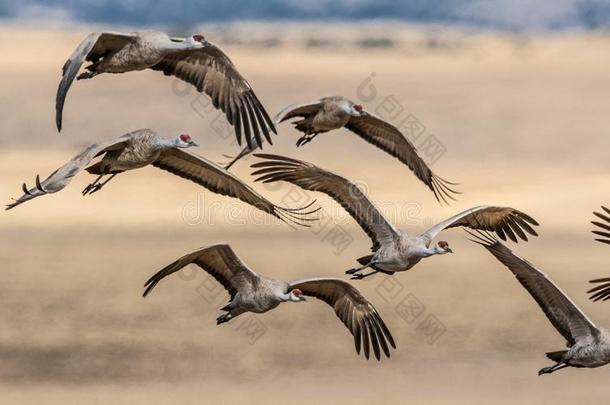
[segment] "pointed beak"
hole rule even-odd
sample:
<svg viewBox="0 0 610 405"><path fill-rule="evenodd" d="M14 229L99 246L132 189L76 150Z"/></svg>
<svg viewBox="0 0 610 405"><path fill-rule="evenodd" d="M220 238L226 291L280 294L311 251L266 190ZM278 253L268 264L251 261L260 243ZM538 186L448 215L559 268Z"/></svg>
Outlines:
<svg viewBox="0 0 610 405"><path fill-rule="evenodd" d="M453 249L448 248L445 250L449 253L455 253L451 250Z"/></svg>
<svg viewBox="0 0 610 405"><path fill-rule="evenodd" d="M303 296L301 296L301 300L303 301L307 301L307 299Z"/></svg>
<svg viewBox="0 0 610 405"><path fill-rule="evenodd" d="M199 145L193 141L190 141L189 143L189 147L190 146L198 147Z"/></svg>

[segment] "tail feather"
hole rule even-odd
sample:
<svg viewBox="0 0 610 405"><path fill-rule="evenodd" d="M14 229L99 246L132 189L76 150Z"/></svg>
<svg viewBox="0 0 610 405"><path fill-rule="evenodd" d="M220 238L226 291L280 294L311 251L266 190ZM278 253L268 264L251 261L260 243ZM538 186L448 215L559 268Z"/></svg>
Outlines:
<svg viewBox="0 0 610 405"><path fill-rule="evenodd" d="M103 174L102 161L100 161L96 163L85 168L86 171L91 174L99 175Z"/></svg>
<svg viewBox="0 0 610 405"><path fill-rule="evenodd" d="M562 362L563 361L563 357L567 352L567 350L560 350L562 351L547 352L546 355L548 358L558 363Z"/></svg>
<svg viewBox="0 0 610 405"><path fill-rule="evenodd" d="M372 254L370 255L364 256L357 259L358 263L363 266L369 264L372 259L374 255ZM389 275L395 274L393 273L395 272L391 271L384 270L374 265L369 266L369 267L380 272Z"/></svg>
<svg viewBox="0 0 610 405"><path fill-rule="evenodd" d="M358 263L363 266L367 264L372 260L373 256L372 254L370 255L364 256L357 259Z"/></svg>
<svg viewBox="0 0 610 405"><path fill-rule="evenodd" d="M316 132L312 124L313 123L311 119L310 118L306 118L301 120L300 120L293 123L296 129L306 134L312 134Z"/></svg>

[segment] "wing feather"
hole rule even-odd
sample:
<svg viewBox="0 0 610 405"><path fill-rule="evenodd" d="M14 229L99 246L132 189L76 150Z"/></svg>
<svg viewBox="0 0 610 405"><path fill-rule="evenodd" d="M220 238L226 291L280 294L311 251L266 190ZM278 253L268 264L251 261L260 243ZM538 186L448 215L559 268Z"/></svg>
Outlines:
<svg viewBox="0 0 610 405"><path fill-rule="evenodd" d="M85 60L95 62L106 55L108 52L115 51L125 46L128 42L136 40L136 35L114 32L93 32L86 37L78 46L63 66L62 71L62 78L59 84L56 96L56 124L58 131L61 131L63 107L67 93L79 70Z"/></svg>
<svg viewBox="0 0 610 405"><path fill-rule="evenodd" d="M604 212L596 212L592 213L602 222L595 220L590 222L598 228L592 231L595 234L601 237L594 240L607 244L610 244L610 210L604 206L601 207ZM588 281L593 284L597 284L596 286L587 291L587 293L591 294L589 298L594 301L602 300L603 301L610 299L610 278L600 278Z"/></svg>
<svg viewBox="0 0 610 405"><path fill-rule="evenodd" d="M578 341L589 341L597 336L599 332L597 328L566 294L558 288L550 278L527 261L517 256L509 249L488 233L481 233L476 234L468 232L474 237L473 241L482 245L495 257L511 271L522 285L533 297L557 331L565 338L570 347Z"/></svg>
<svg viewBox="0 0 610 405"><path fill-rule="evenodd" d="M376 146L399 160L410 168L413 172L434 194L437 200L447 203L447 199L456 200L452 195L460 193L451 188L457 184L447 181L435 175L425 162L419 155L415 146L393 125L370 113L366 113L358 117L351 117L345 127L359 136L366 141Z"/></svg>
<svg viewBox="0 0 610 405"><path fill-rule="evenodd" d="M356 351L359 355L362 346L366 358L369 359L371 348L376 359L380 360L382 351L389 359L390 355L389 346L396 348L394 340L391 334L376 310L373 306L355 287L343 280L327 278L313 278L293 281L289 285L289 290L298 289L302 291L304 295L317 298L325 302L333 308L337 316L347 328L353 336Z"/></svg>
<svg viewBox="0 0 610 405"><path fill-rule="evenodd" d="M218 244L201 248L193 252L183 256L165 267L152 276L145 284L144 297L148 295L162 279L178 271L192 263L197 265L202 269L215 278L227 291L230 295L232 300L237 292L255 289L259 278L259 276L243 263L228 244Z"/></svg>
<svg viewBox="0 0 610 405"><path fill-rule="evenodd" d="M6 210L11 209L23 203L32 199L46 194L58 192L67 186L71 181L73 177L77 174L96 157L105 152L124 147L130 140L125 137L120 137L115 139L89 146L65 164L56 170L43 181L41 183L37 174L36 179L36 185L28 189L25 183L22 186L24 194L13 202L6 205Z"/></svg>
<svg viewBox="0 0 610 405"><path fill-rule="evenodd" d="M285 222L306 226L306 222L313 219L306 217L316 211L305 211L309 206L298 209L291 209L278 206L270 202L231 173L217 165L200 156L182 149L173 148L162 153L158 159L151 164L156 167L168 171L176 175L192 181L216 193L236 198Z"/></svg>
<svg viewBox="0 0 610 405"><path fill-rule="evenodd" d="M528 240L523 230L532 235L537 236L537 234L529 224L537 226L538 222L526 214L513 208L507 207L483 206L479 206L464 211L432 227L422 234L422 237L426 238L429 243L444 229L463 226L468 228L495 232L502 240L506 240L506 236L517 243L517 238L515 233L522 239L526 241Z"/></svg>
<svg viewBox="0 0 610 405"><path fill-rule="evenodd" d="M252 135L260 137L261 131L268 142L273 143L268 129L276 133L274 124L247 81L239 72L225 53L215 45L208 43L202 48L172 52L151 68L176 77L195 86L199 92L205 92L211 99L214 107L224 112L228 121L234 128L237 141L241 145L241 124L243 127L247 145L251 147L254 143Z"/></svg>
<svg viewBox="0 0 610 405"><path fill-rule="evenodd" d="M598 229L591 231L595 234L602 237L595 240L606 244L610 244L610 209L603 206L601 208L606 213L594 212L594 215L602 221L591 221L592 224L598 227Z"/></svg>
<svg viewBox="0 0 610 405"><path fill-rule="evenodd" d="M322 107L322 103L321 100L316 100L318 101L290 105L281 110L279 113L277 113L273 120L277 124L278 124L292 118L297 117L302 117L307 118L318 113Z"/></svg>
<svg viewBox="0 0 610 405"><path fill-rule="evenodd" d="M344 178L315 166L309 163L290 158L275 155L263 154L255 154L256 157L268 159L250 166L259 169L251 174L259 177L255 180L266 183L280 181L286 181L296 185L306 190L317 191L327 194L342 206L356 221L373 241L373 249L377 249L379 243L392 242L398 237L398 231L386 219L383 215L356 185Z"/></svg>

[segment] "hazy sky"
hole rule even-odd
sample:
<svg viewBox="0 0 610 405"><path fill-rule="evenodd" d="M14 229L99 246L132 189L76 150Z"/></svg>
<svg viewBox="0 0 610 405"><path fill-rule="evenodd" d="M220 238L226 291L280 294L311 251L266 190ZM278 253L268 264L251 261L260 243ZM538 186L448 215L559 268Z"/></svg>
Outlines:
<svg viewBox="0 0 610 405"><path fill-rule="evenodd" d="M139 25L153 24L157 25L186 24L209 21L223 21L240 19L255 20L326 19L356 20L378 18L396 19L422 23L459 24L477 27L507 30L555 30L579 28L610 28L610 0L440 0L433 2L422 0L398 1L394 0L262 0L250 2L235 0L214 1L210 0L12 0L0 0L0 16L7 18L46 19L63 22L72 20L77 21Z"/></svg>

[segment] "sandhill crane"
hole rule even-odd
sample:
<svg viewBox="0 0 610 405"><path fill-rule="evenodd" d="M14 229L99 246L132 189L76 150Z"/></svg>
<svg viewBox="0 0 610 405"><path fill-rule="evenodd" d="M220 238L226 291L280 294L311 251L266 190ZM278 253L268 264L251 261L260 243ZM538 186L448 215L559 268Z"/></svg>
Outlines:
<svg viewBox="0 0 610 405"><path fill-rule="evenodd" d="M263 197L228 171L202 157L187 151L184 149L197 145L188 134L182 134L173 139L164 138L150 129L140 129L111 140L90 146L54 172L43 182L37 174L35 187L28 189L25 182L22 187L24 194L14 202L6 206L7 210L39 196L57 192L64 188L81 169L86 166L96 157L103 155L100 161L86 168L89 173L99 175L96 179L84 189L83 194L91 194L99 190L119 173L151 165L170 172L178 176L194 182L216 193L237 198L257 208L282 220L303 225L309 218L304 217L316 211L304 211L305 207L300 209L290 209L277 206ZM111 176L102 182L102 177Z"/></svg>
<svg viewBox="0 0 610 405"><path fill-rule="evenodd" d="M555 365L543 368L539 371L539 375L550 373L569 366L574 367L585 367L592 368L602 366L610 362L610 337L605 329L599 328L587 317L565 293L559 289L547 275L525 260L519 257L490 234L481 232L477 235L469 232L476 239L470 239L482 245L514 274L523 287L527 290L538 304L556 330L566 339L568 349L546 353L547 357L557 363Z"/></svg>
<svg viewBox="0 0 610 405"><path fill-rule="evenodd" d="M316 297L334 308L336 314L353 335L357 353L360 354L361 345L368 360L371 346L377 360L380 360L380 347L386 356L390 357L389 345L396 347L390 332L374 307L357 289L345 281L331 278L310 278L287 282L259 275L250 269L236 254L228 244L218 244L201 248L178 259L155 274L146 282L143 296L147 296L160 280L192 263L197 265L216 279L230 294L230 302L220 310L227 311L217 318L217 324L227 322L246 312L263 313L275 308L283 302L303 302L306 296Z"/></svg>
<svg viewBox="0 0 610 405"><path fill-rule="evenodd" d="M253 164L252 167L258 169L251 174L259 177L255 180L266 182L287 181L306 190L323 192L333 198L350 214L373 241L372 254L357 259L362 266L348 270L346 274L353 274L353 279L360 279L379 272L389 274L409 270L423 258L453 252L446 241L439 241L435 246L429 247L432 241L443 229L462 226L477 229L495 231L504 241L506 236L516 242L518 237L527 241L525 231L533 235L537 235L530 225L539 225L536 221L524 213L509 207L481 206L468 209L432 227L419 236L412 236L394 227L362 192L357 186L339 175L324 170L309 163L290 158L266 154L254 154L267 160ZM358 272L370 267L374 271L363 275Z"/></svg>
<svg viewBox="0 0 610 405"><path fill-rule="evenodd" d="M300 117L301 119L294 122L295 128L305 134L297 142L297 147L306 144L319 134L344 127L351 131L363 139L393 156L410 168L413 172L434 194L437 200L447 203L447 199L455 200L452 194L460 194L451 188L457 184L445 180L434 174L418 153L414 145L402 134L398 128L370 112L365 111L362 106L340 96L326 97L316 101L287 107L275 116L273 121L277 124L292 118ZM251 152L252 148L244 148L225 168L229 168L239 159Z"/></svg>
<svg viewBox="0 0 610 405"><path fill-rule="evenodd" d="M62 126L62 111L66 95L74 79L90 79L102 73L122 73L147 69L161 71L166 75L172 75L195 86L198 92L204 92L211 97L214 107L223 110L230 124L234 126L238 143L241 144L242 128L248 145L253 146L253 135L257 145L262 145L261 132L270 144L273 143L268 130L275 132L274 124L248 82L238 71L226 54L217 46L205 40L204 35L196 34L188 38L175 38L158 31L142 31L129 33L109 32L95 32L88 35L79 45L64 65L62 79L59 85L56 98L56 122L59 132ZM92 63L84 68L88 71L76 76L85 60Z"/></svg>
<svg viewBox="0 0 610 405"><path fill-rule="evenodd" d="M599 228L592 231L592 232L597 235L602 237L594 240L607 244L610 244L610 209L603 206L601 208L605 213L596 212L592 213L603 222L595 220L591 223ZM597 286L586 292L591 294L589 298L594 301L604 300L603 301L610 299L610 280L609 276L604 278L601 278L590 280L590 283L597 284Z"/></svg>

